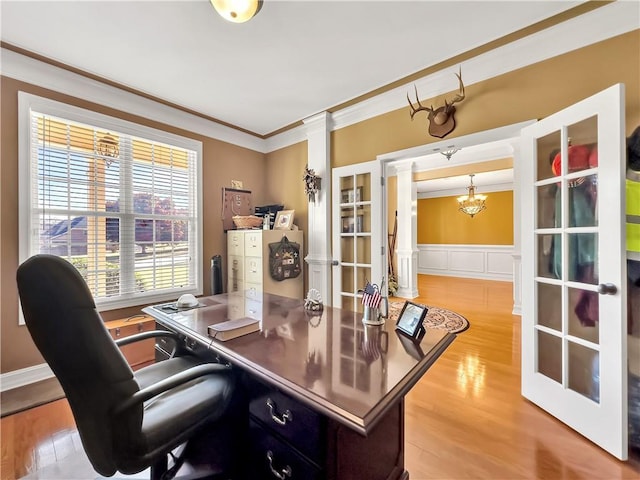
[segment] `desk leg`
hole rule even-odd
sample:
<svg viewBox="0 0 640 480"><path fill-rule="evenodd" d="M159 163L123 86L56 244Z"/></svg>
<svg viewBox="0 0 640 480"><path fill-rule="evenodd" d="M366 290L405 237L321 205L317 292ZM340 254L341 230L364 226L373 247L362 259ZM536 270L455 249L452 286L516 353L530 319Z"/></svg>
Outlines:
<svg viewBox="0 0 640 480"><path fill-rule="evenodd" d="M330 451L334 452L334 462L329 461L335 476L328 477L343 480L407 480L409 475L404 468L404 399L401 400L391 408L369 434L365 437L342 425L332 424L329 429Z"/></svg>

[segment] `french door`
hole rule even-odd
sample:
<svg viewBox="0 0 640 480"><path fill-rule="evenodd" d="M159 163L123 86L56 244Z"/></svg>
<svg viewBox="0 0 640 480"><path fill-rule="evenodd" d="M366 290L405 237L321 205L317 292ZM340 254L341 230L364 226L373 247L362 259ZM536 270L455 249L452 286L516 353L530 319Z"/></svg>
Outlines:
<svg viewBox="0 0 640 480"><path fill-rule="evenodd" d="M522 279L523 283L522 350L522 395L621 460L627 459L627 423L626 270L624 239L624 196L621 189L624 184L624 85L617 85L569 107L522 130Z"/></svg>
<svg viewBox="0 0 640 480"><path fill-rule="evenodd" d="M334 261L332 276L333 292L332 303L334 307L355 311L361 311L362 307L356 292L363 288L368 280L382 288L385 260L381 242L382 214L381 206L382 202L381 170L379 161L372 161L333 169L332 176L332 253Z"/></svg>

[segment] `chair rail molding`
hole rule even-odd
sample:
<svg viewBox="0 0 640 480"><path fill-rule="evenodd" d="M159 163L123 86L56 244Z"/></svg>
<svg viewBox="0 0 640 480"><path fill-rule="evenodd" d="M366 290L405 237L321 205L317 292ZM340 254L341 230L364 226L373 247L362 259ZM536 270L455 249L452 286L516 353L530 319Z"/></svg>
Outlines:
<svg viewBox="0 0 640 480"><path fill-rule="evenodd" d="M510 245L470 245L448 244L418 244L418 272L424 274L493 280L510 282L514 280L514 247Z"/></svg>

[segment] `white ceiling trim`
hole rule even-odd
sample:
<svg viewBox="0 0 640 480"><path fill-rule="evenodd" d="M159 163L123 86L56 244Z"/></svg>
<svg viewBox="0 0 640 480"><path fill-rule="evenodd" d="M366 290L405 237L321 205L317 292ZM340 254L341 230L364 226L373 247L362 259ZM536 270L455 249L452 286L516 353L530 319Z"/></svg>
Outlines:
<svg viewBox="0 0 640 480"><path fill-rule="evenodd" d="M463 82L468 86L589 45L638 29L638 13L639 7L637 2L615 2L608 5L470 59L461 64ZM448 68L393 89L333 113L333 130L337 130L362 121L408 106L406 98L407 92L413 92L413 83L417 87L420 98L431 98L457 89L457 81L454 74L458 72L458 66ZM304 126L300 126L267 139L268 151L275 150L306 139Z"/></svg>
<svg viewBox="0 0 640 480"><path fill-rule="evenodd" d="M267 153L306 140L306 126L299 126L266 139L240 131L89 78L2 48L1 53L0 71L2 75L160 122L263 153ZM465 61L462 66L464 83L470 85L519 68L637 29L638 3L618 1L512 43ZM413 84L406 84L336 112L332 113L333 131L403 107L406 103L406 93ZM455 66L419 79L415 83L422 98L429 98L454 90L458 87L453 74L458 70Z"/></svg>

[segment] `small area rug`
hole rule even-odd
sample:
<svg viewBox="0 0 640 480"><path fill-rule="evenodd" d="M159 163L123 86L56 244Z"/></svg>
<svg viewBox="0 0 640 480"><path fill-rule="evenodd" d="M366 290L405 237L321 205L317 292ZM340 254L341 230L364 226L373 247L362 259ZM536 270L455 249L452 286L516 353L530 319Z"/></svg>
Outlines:
<svg viewBox="0 0 640 480"><path fill-rule="evenodd" d="M442 329L447 330L452 333L461 333L470 327L468 320L459 314L450 310L427 305L428 311L423 324L427 328ZM404 301L389 301L389 319L395 323L405 303Z"/></svg>

